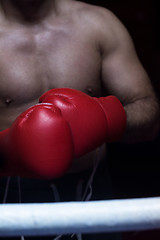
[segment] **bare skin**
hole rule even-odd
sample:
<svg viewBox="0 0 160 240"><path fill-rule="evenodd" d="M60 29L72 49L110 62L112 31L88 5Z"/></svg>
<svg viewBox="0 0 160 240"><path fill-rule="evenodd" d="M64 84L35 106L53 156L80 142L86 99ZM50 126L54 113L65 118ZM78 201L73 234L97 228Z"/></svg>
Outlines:
<svg viewBox="0 0 160 240"><path fill-rule="evenodd" d="M158 104L148 77L138 59L131 39L128 33L124 27L114 15L108 10L72 0L48 0L44 1L38 0L1 0L0 7L0 114L0 130L4 130L10 126L18 115L32 105L36 104L40 96L46 91L52 88L63 87L69 87L81 90L92 96L113 95L117 96L123 104L127 115L127 127L123 141L128 142L133 142L151 139L157 130ZM89 167L92 163L95 153L91 153L75 162L70 171L78 171Z"/></svg>

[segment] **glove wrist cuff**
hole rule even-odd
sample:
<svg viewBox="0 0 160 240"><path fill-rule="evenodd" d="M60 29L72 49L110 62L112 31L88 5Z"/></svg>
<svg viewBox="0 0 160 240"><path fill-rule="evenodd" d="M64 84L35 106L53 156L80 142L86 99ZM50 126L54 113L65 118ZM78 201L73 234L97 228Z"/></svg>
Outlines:
<svg viewBox="0 0 160 240"><path fill-rule="evenodd" d="M122 104L121 103L115 96L108 96L110 97L105 97L97 98L97 99L105 114L107 121L108 128L106 141L109 142L113 142L117 141L121 139L124 132L126 128L126 114Z"/></svg>

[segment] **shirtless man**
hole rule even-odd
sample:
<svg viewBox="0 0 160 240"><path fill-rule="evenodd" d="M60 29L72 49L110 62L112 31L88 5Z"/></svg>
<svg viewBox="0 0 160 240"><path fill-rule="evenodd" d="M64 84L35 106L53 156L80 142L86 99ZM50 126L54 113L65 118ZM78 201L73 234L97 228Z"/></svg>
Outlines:
<svg viewBox="0 0 160 240"><path fill-rule="evenodd" d="M116 17L109 10L79 2L72 0L0 0L0 77L0 127L1 131L11 126L18 115L31 106L38 103L39 97L45 92L50 89L66 87L76 89L95 97L114 95L120 100L124 107L127 117L127 127L122 140L127 143L152 139L157 131L158 108L158 104L150 82L146 73L138 59L131 39L126 29ZM95 153L93 152L74 161L69 171L73 173L82 171L92 166Z"/></svg>

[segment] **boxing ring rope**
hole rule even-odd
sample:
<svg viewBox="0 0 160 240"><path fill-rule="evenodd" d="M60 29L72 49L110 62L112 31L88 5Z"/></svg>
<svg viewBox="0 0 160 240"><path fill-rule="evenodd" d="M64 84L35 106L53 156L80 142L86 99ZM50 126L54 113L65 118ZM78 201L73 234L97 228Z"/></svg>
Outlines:
<svg viewBox="0 0 160 240"><path fill-rule="evenodd" d="M80 202L51 203L33 204L0 204L0 236L45 236L62 234L83 233L117 232L128 231L135 231L156 229L160 228L160 197L156 197L152 198L144 198L100 201Z"/></svg>

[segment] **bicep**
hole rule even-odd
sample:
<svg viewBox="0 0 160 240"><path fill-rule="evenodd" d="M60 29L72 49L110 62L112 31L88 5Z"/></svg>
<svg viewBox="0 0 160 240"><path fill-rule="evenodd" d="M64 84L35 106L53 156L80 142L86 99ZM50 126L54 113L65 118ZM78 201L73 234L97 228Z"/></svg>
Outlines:
<svg viewBox="0 0 160 240"><path fill-rule="evenodd" d="M153 92L151 84L147 74L140 63L135 53L132 54L127 56L122 53L118 53L120 54L114 54L110 56L103 61L102 70L102 75L103 83L108 94L112 94L115 95L125 104L129 102L132 102L138 99L152 96Z"/></svg>
<svg viewBox="0 0 160 240"><path fill-rule="evenodd" d="M117 36L117 40L113 40L113 45L108 53L104 51L104 56L102 62L102 78L103 84L107 93L108 94L117 96L122 102L122 103L127 104L143 98L149 97L153 97L154 93L153 92L152 85L146 72L143 67L138 58L132 41L129 35L125 29L121 29L119 35ZM107 41L106 44L107 46ZM104 48L105 50L105 45Z"/></svg>

